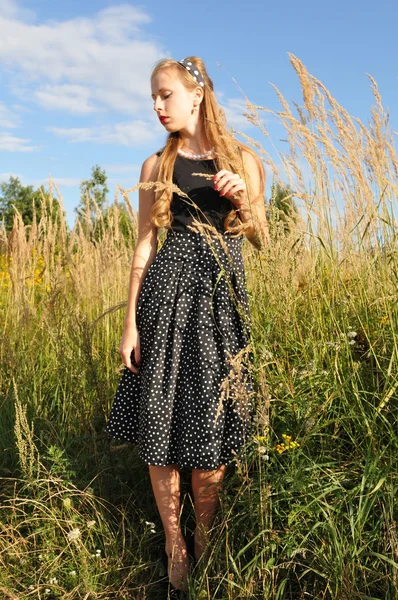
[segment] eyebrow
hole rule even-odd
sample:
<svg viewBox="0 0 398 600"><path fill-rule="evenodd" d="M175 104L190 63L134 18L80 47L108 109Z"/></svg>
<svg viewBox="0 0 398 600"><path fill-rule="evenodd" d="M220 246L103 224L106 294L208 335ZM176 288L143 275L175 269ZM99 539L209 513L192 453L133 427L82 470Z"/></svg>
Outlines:
<svg viewBox="0 0 398 600"><path fill-rule="evenodd" d="M158 91L159 93L165 90L167 90L171 91L170 88L166 87L162 87L164 88L160 88ZM152 94L151 96L153 99L154 94Z"/></svg>

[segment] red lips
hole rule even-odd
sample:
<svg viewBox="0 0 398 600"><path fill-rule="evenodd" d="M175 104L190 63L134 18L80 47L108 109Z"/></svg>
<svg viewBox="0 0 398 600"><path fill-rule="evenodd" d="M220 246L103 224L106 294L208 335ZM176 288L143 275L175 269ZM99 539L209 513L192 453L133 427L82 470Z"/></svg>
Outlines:
<svg viewBox="0 0 398 600"><path fill-rule="evenodd" d="M159 119L162 123L170 117L164 116L160 116Z"/></svg>

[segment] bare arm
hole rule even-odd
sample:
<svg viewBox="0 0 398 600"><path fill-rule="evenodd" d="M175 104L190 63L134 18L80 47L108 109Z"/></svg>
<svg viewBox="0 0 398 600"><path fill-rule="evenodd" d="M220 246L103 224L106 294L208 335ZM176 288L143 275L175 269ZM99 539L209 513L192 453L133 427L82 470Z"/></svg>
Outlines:
<svg viewBox="0 0 398 600"><path fill-rule="evenodd" d="M133 347L135 351L135 359L138 364L140 357L139 339L137 339L136 322L136 313L139 293L146 274L157 253L157 228L150 221L150 212L155 199L155 192L154 188L147 190L139 188L138 237L132 261L130 276L128 297L124 325L124 330L119 350L125 365L136 374L137 370L131 363L130 357ZM140 182L156 181L156 167L158 158L156 154L146 159L142 166L140 178Z"/></svg>
<svg viewBox="0 0 398 600"><path fill-rule="evenodd" d="M132 261L129 290L125 320L125 325L136 325L136 310L138 297L143 280L149 267L157 253L157 228L150 223L150 211L155 199L155 195L154 188L147 190L139 189L138 234L138 238ZM155 154L144 161L141 171L140 182L154 181L154 169L158 158Z"/></svg>
<svg viewBox="0 0 398 600"><path fill-rule="evenodd" d="M239 211L242 222L248 223L252 226L246 236L256 249L261 250L269 243L269 237L268 222L266 216L264 197L260 196L261 192L261 178L259 170L259 166L254 158L250 153L245 151L243 154L243 158L246 177L250 177L253 198L249 198L249 202L240 208ZM263 170L264 182L265 180L265 174Z"/></svg>

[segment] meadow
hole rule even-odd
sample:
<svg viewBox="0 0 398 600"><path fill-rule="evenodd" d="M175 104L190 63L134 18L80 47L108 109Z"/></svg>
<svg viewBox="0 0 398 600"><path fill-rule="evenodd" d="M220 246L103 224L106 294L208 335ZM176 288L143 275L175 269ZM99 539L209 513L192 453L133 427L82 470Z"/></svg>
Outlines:
<svg viewBox="0 0 398 600"><path fill-rule="evenodd" d="M253 327L256 428L242 461L237 459L227 472L214 525L210 561L196 570L187 596L191 599L257 600L390 600L398 598L397 460L398 334L398 258L396 209L398 186L398 162L388 116L375 81L369 78L374 100L367 124L350 115L294 55L289 58L302 87L302 104L291 107L278 88L279 111L247 103L247 116L265 135L264 145L250 140L274 178L290 185L299 210L298 218L281 220L277 208L270 208L270 246L259 252L245 239L244 256ZM16 214L12 233L2 231L0 245L0 597L6 599L160 600L168 595L159 555L165 538L150 486L149 473L133 446L109 440L102 432L122 369L118 348L122 331L130 268L137 232L137 216L125 193L118 198L129 208L128 236L120 230L120 204L114 203L100 235L93 236L89 219L69 231L65 220L53 220L51 207L28 228ZM267 119L277 119L283 128L287 150L275 162L263 147L271 144L266 125ZM183 529L190 530L194 526L189 474L182 472ZM62 204L61 193L51 184L51 191Z"/></svg>

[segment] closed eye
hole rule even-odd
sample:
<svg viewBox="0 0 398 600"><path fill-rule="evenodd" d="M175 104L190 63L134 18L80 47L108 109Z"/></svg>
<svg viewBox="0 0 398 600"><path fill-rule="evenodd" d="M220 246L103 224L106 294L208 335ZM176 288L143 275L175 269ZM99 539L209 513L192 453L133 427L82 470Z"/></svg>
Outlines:
<svg viewBox="0 0 398 600"><path fill-rule="evenodd" d="M169 98L172 94L172 92L167 95L163 95L163 99L165 99ZM155 98L152 97L153 101L155 101Z"/></svg>

